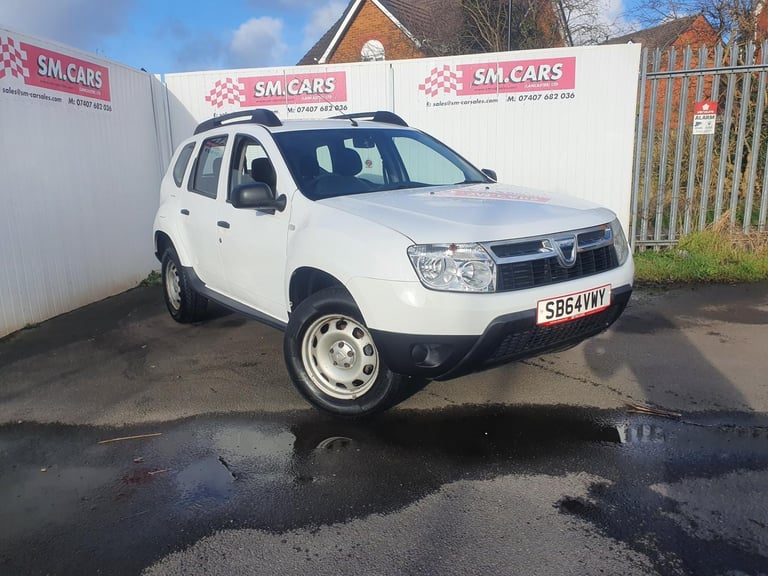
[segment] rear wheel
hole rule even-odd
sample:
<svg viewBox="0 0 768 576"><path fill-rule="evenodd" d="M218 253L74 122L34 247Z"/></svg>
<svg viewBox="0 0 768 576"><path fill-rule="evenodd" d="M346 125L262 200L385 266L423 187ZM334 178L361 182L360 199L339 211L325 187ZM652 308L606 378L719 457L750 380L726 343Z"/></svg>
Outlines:
<svg viewBox="0 0 768 576"><path fill-rule="evenodd" d="M162 282L164 297L169 313L177 322L184 323L194 322L203 318L207 305L207 299L199 295L192 287L187 274L180 264L177 254L173 248L168 248L165 252L162 259Z"/></svg>
<svg viewBox="0 0 768 576"><path fill-rule="evenodd" d="M389 408L399 400L404 377L391 371L381 357L375 342L351 296L341 288L328 288L314 294L301 303L291 315L284 339L285 360L291 377L299 392L311 403L322 410L344 417L357 417L369 415Z"/></svg>

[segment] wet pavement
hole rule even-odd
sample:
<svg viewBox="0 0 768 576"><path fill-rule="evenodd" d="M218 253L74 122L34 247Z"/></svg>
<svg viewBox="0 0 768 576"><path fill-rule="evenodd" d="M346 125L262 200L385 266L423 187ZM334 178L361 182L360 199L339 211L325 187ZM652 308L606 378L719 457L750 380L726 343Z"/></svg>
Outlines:
<svg viewBox="0 0 768 576"><path fill-rule="evenodd" d="M0 342L0 574L645 574L768 575L768 411L765 407L765 338L766 290L753 286L743 290L718 287L665 294L642 293L615 329L571 351L419 391L402 406L366 423L338 422L305 407L281 373L280 334L222 312L199 326L181 327L165 319L155 291L135 291ZM628 402L667 409L646 415L626 406ZM499 401L515 376L519 395ZM728 363L752 355L754 361L735 371Z"/></svg>
<svg viewBox="0 0 768 576"><path fill-rule="evenodd" d="M3 574L135 574L175 551L182 550L217 532L250 529L277 535L375 517L392 516L450 485L512 477L519 478L585 476L590 479L583 494L548 492L546 504L562 516L571 516L591 526L594 532L645 558L649 574L757 574L768 566L768 511L760 494L768 476L768 421L746 421L734 415L711 415L685 420L570 408L518 408L488 406L419 413L392 413L365 425L330 421L307 412L268 418L253 416L197 417L174 423L116 429L24 423L0 427L0 449L5 463L0 478L1 507L0 570ZM710 487L753 474L755 502L744 509L734 500L750 496L743 485L716 498ZM271 567L278 556L300 557L309 566L314 560L305 545L297 547L281 538L282 547L266 549ZM430 563L413 567L424 573L469 573ZM521 523L526 519L514 517L515 501L504 500L509 522ZM689 501L695 491L704 491L708 507ZM392 565L380 573L412 572ZM502 545L515 531L495 535ZM153 436L103 443L99 442L140 435ZM439 543L443 524L431 536ZM488 541L472 543L473 547L488 546Z"/></svg>

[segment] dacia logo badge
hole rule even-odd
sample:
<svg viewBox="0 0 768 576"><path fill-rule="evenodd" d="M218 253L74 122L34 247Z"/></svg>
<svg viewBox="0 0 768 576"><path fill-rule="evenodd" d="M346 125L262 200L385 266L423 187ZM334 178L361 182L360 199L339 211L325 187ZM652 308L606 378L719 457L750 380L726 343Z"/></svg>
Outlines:
<svg viewBox="0 0 768 576"><path fill-rule="evenodd" d="M554 245L556 252L558 261L564 268L570 268L575 265L578 253L578 244L576 234L570 234L570 235L554 238L552 244Z"/></svg>

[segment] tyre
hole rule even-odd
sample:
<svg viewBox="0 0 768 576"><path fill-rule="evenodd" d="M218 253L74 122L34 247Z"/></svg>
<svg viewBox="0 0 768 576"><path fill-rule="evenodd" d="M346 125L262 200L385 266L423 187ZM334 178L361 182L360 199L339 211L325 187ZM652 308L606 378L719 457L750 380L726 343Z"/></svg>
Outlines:
<svg viewBox="0 0 768 576"><path fill-rule="evenodd" d="M303 397L316 407L337 416L351 418L367 416L385 410L398 402L405 377L394 373L386 366L367 327L352 297L343 288L327 288L310 296L292 312L284 337L284 355L288 371L294 384Z"/></svg>
<svg viewBox="0 0 768 576"><path fill-rule="evenodd" d="M162 259L162 272L161 270L163 292L166 305L170 314L177 322L184 323L194 322L203 319L207 305L207 299L196 293L192 287L187 274L180 264L177 254L173 248L169 247L165 252Z"/></svg>

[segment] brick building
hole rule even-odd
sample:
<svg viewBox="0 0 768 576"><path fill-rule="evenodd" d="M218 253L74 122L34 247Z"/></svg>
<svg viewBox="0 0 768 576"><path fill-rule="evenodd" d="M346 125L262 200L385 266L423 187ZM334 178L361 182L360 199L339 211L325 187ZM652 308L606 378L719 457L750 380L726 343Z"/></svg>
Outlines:
<svg viewBox="0 0 768 576"><path fill-rule="evenodd" d="M756 20L755 25L755 40L758 42L762 42L768 40L768 2L762 1L757 4L755 11L755 16Z"/></svg>
<svg viewBox="0 0 768 576"><path fill-rule="evenodd" d="M702 14L698 14L669 21L663 24L607 40L602 44L615 44L638 43L652 51L657 48L663 51L673 48L683 48L690 46L695 49L703 45L711 47L717 43L718 36L715 30Z"/></svg>
<svg viewBox="0 0 768 576"><path fill-rule="evenodd" d="M457 40L463 31L465 15L461 0L351 0L341 17L323 36L297 64L302 65L419 58L455 54L458 45ZM528 0L528 8L535 8L533 22L543 38L554 39L555 45L564 46L564 27L558 18L554 0Z"/></svg>
<svg viewBox="0 0 768 576"><path fill-rule="evenodd" d="M442 32L453 33L460 24L461 3L457 1L435 0L424 0L418 3L405 0L352 0L339 20L335 23L298 63L300 65L379 60L420 58L432 55L428 47L430 39L440 31L431 15L440 14Z"/></svg>

